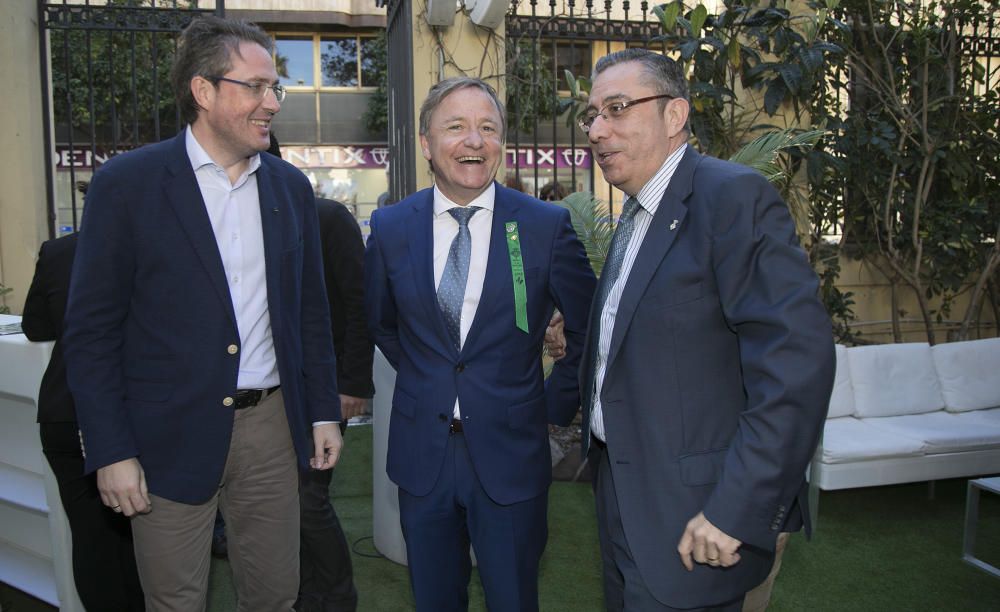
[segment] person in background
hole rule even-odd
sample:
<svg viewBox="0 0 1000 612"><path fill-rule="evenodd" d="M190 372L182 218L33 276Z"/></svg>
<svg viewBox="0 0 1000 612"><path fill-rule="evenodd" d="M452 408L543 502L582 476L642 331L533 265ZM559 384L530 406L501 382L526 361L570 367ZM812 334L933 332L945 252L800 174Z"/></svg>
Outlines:
<svg viewBox="0 0 1000 612"><path fill-rule="evenodd" d="M143 593L136 568L131 528L128 520L105 506L101 501L95 475L85 473L74 402L67 383L62 341L63 322L70 285L70 278L78 237L75 233L43 243L24 307L21 325L24 335L33 342L55 341L50 359L40 385L37 416L42 449L57 482L61 501L70 526L73 556L72 562L74 583L81 602L87 610L116 610L133 612L144 610ZM86 194L87 184L82 181L77 187Z"/></svg>
<svg viewBox="0 0 1000 612"><path fill-rule="evenodd" d="M808 527L806 468L822 433L834 375L834 349L830 321L818 296L818 280L796 238L795 227L784 201L762 175L747 167L701 155L687 144L689 104L686 77L673 59L636 47L604 56L595 66L589 103L580 121L605 178L624 193L626 199L601 277L591 315L581 379L584 452L591 450L607 610L742 610L747 592L763 582L772 568L781 533Z"/></svg>
<svg viewBox="0 0 1000 612"><path fill-rule="evenodd" d="M364 244L358 223L345 204L329 199L316 198L327 297L331 315L331 328L337 367L337 382L342 412L341 431L345 434L348 419L366 413L369 400L374 396L373 369L374 346L369 338L364 307ZM357 609L358 595L353 579L353 567L349 545L331 500L332 470L306 470L299 473L300 525L300 578L299 593L295 608L296 612L353 612ZM280 148L273 134L269 153L281 157Z"/></svg>
<svg viewBox="0 0 1000 612"><path fill-rule="evenodd" d="M544 201L561 201L568 195L568 191L562 184L557 181L551 181L542 187L539 194L539 198Z"/></svg>
<svg viewBox="0 0 1000 612"><path fill-rule="evenodd" d="M298 471L307 467L328 471L337 463L342 444L335 362L314 197L309 180L295 167L268 154L270 126L284 96L273 61L273 38L248 22L209 16L194 19L180 36L170 80L187 127L171 139L115 156L96 173L89 189L73 270L63 338L68 380L77 408L88 472L95 472L103 503L132 519L137 565L149 611L205 609L213 519L219 507L226 519L229 559L240 610L290 611L296 599L299 581Z"/></svg>
<svg viewBox="0 0 1000 612"><path fill-rule="evenodd" d="M503 106L492 87L478 79L463 77L443 80L431 88L420 110L419 130L422 150L434 173L435 185L373 214L365 264L368 323L376 343L397 372L389 430L387 474L399 487L400 516L417 612L466 611L471 570L470 543L475 551L488 609L498 611L538 611L538 568L547 537L547 494L552 475L547 423L568 424L579 407L577 371L595 278L566 211L495 183L494 179L503 156L506 127ZM541 355L545 327L556 306L564 313L568 352L544 382Z"/></svg>

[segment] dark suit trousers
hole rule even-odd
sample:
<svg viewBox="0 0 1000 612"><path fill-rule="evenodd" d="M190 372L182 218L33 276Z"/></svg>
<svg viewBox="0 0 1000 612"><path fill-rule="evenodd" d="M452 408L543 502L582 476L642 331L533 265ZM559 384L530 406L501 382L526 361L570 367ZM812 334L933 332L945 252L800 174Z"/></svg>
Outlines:
<svg viewBox="0 0 1000 612"><path fill-rule="evenodd" d="M614 484L607 453L603 448L603 444L591 438L591 452L587 455L592 467L596 465L594 486L597 511L598 527L603 569L603 580L606 608L609 612L681 612L679 608L671 607L656 599L649 590L633 558L624 533ZM743 598L733 602L719 606L683 610L687 612L742 612Z"/></svg>
<svg viewBox="0 0 1000 612"><path fill-rule="evenodd" d="M81 601L87 610L144 611L143 595L136 567L131 529L128 519L115 513L101 502L94 474L84 475L84 461L81 452L77 426L75 422L40 423L40 435L43 452L56 478L63 507L70 525L72 539L74 583Z"/></svg>
<svg viewBox="0 0 1000 612"><path fill-rule="evenodd" d="M330 486L334 470L310 470L299 474L300 524L300 575L299 594L295 609L299 612L354 612L357 608L357 593L353 580L353 572L350 549L343 530L330 499Z"/></svg>
<svg viewBox="0 0 1000 612"><path fill-rule="evenodd" d="M468 607L468 585L471 573L470 541L475 552L487 607L492 612L538 612L538 568L547 538L547 493L519 503L500 505L489 498L475 473L463 434L452 434L448 439L443 467L433 488L426 496L414 496L399 488L400 521L406 544L408 563L417 612L464 612Z"/></svg>

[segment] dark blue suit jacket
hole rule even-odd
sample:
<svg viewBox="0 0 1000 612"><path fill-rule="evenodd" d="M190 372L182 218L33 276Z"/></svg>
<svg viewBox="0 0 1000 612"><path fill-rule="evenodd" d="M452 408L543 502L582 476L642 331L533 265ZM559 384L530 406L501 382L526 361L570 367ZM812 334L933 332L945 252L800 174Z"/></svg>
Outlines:
<svg viewBox="0 0 1000 612"><path fill-rule="evenodd" d="M426 495L435 483L442 466L455 400L459 398L466 440L475 470L487 494L497 503L510 504L542 495L552 480L547 423L568 424L579 407L577 372L595 279L566 210L496 184L495 206L485 282L476 315L460 353L450 340L437 302L433 271L433 189L424 190L373 214L366 256L366 294L370 327L377 345L397 371L389 433L387 471L393 481L412 495ZM504 225L517 221L526 281L528 334L516 328L512 274ZM556 364L546 385L541 362L542 338L555 306L563 312L566 322L567 356Z"/></svg>
<svg viewBox="0 0 1000 612"><path fill-rule="evenodd" d="M97 173L89 188L73 273L63 341L68 376L85 445L88 471L128 458L139 457L151 493L183 503L202 503L215 493L220 481L231 438L233 410L222 402L236 392L239 353L229 354L229 345L241 346L233 306L215 236L186 150L184 131L174 138L114 158ZM301 466L306 467L314 420L340 420L334 360L313 193L307 180L294 166L263 153L257 175L266 266L268 309L286 412Z"/></svg>
<svg viewBox="0 0 1000 612"><path fill-rule="evenodd" d="M763 581L771 567L778 532L798 529L807 519L805 469L822 433L834 372L834 351L830 321L817 296L818 280L798 243L793 222L782 199L760 174L747 167L702 156L689 147L669 184L631 270L617 311L601 398L609 458L626 538L646 584L660 601L677 608L707 607L736 599ZM719 529L743 542L740 563L725 569L699 565L689 574L675 550L688 521L701 511ZM584 364L581 377L582 389L593 389L593 364ZM587 442L592 393L584 393L584 440Z"/></svg>

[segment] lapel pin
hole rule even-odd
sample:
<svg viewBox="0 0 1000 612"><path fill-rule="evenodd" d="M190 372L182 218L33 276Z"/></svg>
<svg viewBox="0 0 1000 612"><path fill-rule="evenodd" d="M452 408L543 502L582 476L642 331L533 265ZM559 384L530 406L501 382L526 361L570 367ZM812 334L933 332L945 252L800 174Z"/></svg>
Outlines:
<svg viewBox="0 0 1000 612"><path fill-rule="evenodd" d="M679 221L678 219L674 219L670 226L669 227L670 231L675 230L678 225Z"/></svg>

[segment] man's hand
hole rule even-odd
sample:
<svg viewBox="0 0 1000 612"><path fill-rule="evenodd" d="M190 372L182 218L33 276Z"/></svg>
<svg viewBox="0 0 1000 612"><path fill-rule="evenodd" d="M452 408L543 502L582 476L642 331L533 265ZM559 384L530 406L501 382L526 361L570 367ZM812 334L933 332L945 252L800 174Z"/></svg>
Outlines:
<svg viewBox="0 0 1000 612"><path fill-rule="evenodd" d="M544 338L544 345L550 357L557 361L566 355L566 340L564 332L564 318L561 312L555 311L546 330Z"/></svg>
<svg viewBox="0 0 1000 612"><path fill-rule="evenodd" d="M310 461L311 468L318 470L325 470L333 468L339 459L343 444L339 423L329 423L313 426L314 454Z"/></svg>
<svg viewBox="0 0 1000 612"><path fill-rule="evenodd" d="M367 399L343 394L339 395L341 406L342 418L345 423L348 419L365 414L366 411Z"/></svg>
<svg viewBox="0 0 1000 612"><path fill-rule="evenodd" d="M714 567L729 567L736 564L740 560L740 556L737 552L742 543L738 540L729 536L716 527L701 513L700 513L687 523L686 528L679 542L677 550L685 567L691 572L694 567L694 562L710 565Z"/></svg>
<svg viewBox="0 0 1000 612"><path fill-rule="evenodd" d="M152 509L143 470L137 458L133 457L99 468L97 472L97 483L102 502L115 511L130 517L138 513L147 513Z"/></svg>

